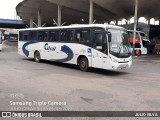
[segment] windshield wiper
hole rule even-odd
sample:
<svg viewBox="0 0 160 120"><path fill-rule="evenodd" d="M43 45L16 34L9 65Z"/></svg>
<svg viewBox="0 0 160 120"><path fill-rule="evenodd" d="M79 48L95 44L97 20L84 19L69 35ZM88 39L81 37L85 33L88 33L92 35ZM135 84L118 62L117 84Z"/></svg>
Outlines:
<svg viewBox="0 0 160 120"><path fill-rule="evenodd" d="M120 44L118 53L119 55L122 49L122 45L121 46Z"/></svg>
<svg viewBox="0 0 160 120"><path fill-rule="evenodd" d="M118 55L119 53L120 55L122 48L126 50L126 53L125 54L128 54L127 51L129 52L127 48L125 47L123 46L125 45L120 45ZM123 51L122 54L124 54L124 53Z"/></svg>

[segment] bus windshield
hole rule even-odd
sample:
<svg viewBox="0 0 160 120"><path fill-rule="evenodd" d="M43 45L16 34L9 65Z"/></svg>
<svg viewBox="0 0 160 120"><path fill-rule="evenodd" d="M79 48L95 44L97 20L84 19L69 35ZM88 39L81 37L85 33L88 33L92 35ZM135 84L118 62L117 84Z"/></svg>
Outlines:
<svg viewBox="0 0 160 120"><path fill-rule="evenodd" d="M109 50L110 54L114 55L115 56L120 58L123 57L129 57L131 54L131 47L129 42L128 35L127 31L124 30L110 29L107 31L111 32L111 37L112 35L111 39L111 43L110 41L109 48L110 48Z"/></svg>

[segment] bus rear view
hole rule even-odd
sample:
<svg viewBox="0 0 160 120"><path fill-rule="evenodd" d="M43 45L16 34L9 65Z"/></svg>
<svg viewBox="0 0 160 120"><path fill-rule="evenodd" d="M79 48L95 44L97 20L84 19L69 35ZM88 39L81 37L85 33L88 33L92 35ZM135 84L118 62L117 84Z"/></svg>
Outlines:
<svg viewBox="0 0 160 120"><path fill-rule="evenodd" d="M141 55L142 54L143 55L148 54L150 42L145 33L140 31L136 31L136 35L135 46L135 51L136 55ZM128 30L129 38L132 48L133 46L133 37L134 31L132 30Z"/></svg>

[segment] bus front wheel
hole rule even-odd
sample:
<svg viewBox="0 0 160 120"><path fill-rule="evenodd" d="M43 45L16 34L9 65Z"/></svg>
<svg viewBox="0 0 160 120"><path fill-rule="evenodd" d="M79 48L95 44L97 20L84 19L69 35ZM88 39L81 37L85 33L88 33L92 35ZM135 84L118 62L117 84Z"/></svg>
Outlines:
<svg viewBox="0 0 160 120"><path fill-rule="evenodd" d="M88 62L87 58L83 57L81 59L80 57L79 66L79 67L81 71L86 71L84 72L88 71Z"/></svg>
<svg viewBox="0 0 160 120"><path fill-rule="evenodd" d="M35 62L40 62L41 58L40 54L37 50L34 54L34 58Z"/></svg>

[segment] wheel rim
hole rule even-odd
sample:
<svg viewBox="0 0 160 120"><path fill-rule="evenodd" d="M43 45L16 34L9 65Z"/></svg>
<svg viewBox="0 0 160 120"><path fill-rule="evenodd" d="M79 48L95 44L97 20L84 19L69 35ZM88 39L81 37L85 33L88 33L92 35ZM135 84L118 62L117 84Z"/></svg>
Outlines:
<svg viewBox="0 0 160 120"><path fill-rule="evenodd" d="M35 58L37 62L40 58L40 55L37 53L36 52L35 57Z"/></svg>
<svg viewBox="0 0 160 120"><path fill-rule="evenodd" d="M82 68L86 68L86 62L85 61L81 61L81 66Z"/></svg>

